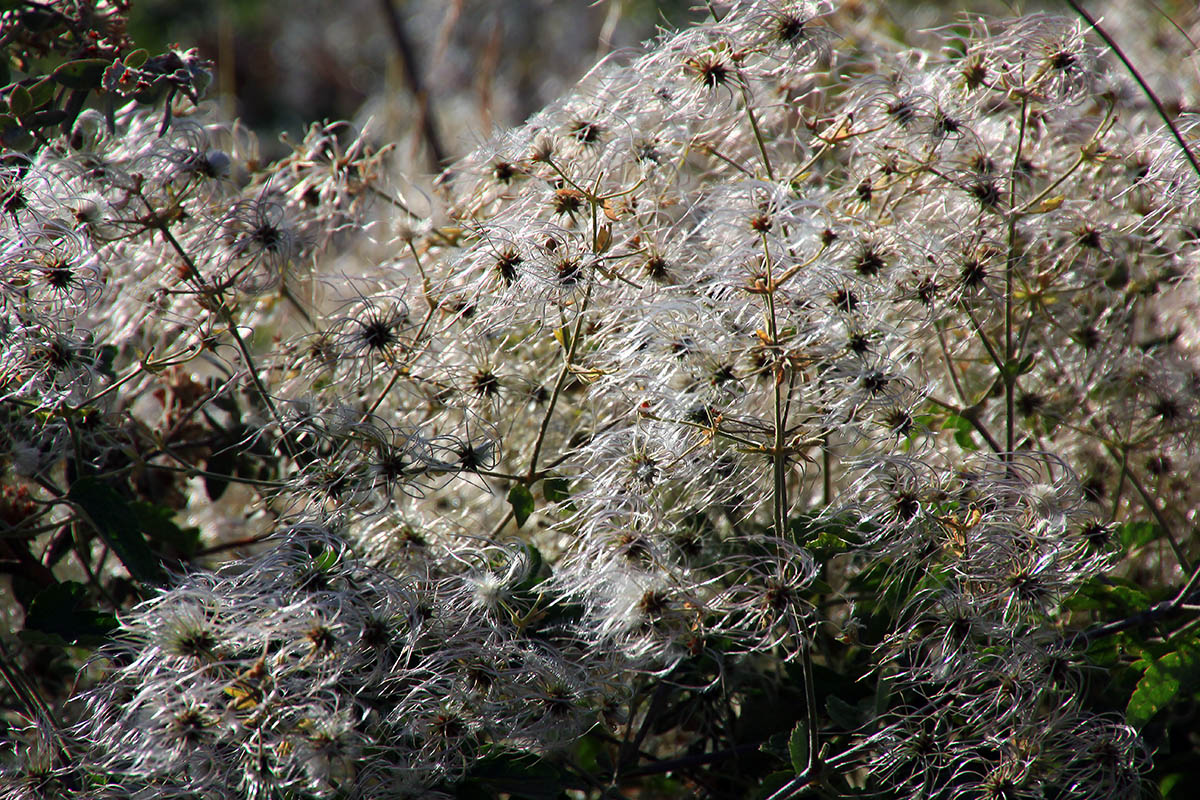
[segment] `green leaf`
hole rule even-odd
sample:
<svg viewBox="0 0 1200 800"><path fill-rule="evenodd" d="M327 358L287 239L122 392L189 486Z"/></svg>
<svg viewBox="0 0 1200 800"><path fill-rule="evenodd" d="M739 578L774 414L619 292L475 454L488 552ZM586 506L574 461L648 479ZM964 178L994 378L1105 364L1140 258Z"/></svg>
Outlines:
<svg viewBox="0 0 1200 800"><path fill-rule="evenodd" d="M1100 611L1117 616L1125 616L1148 609L1151 604L1150 597L1141 589L1129 581L1118 578L1092 578L1065 602L1066 607L1071 610L1083 610Z"/></svg>
<svg viewBox="0 0 1200 800"><path fill-rule="evenodd" d="M792 731L790 729L782 731L779 731L766 738L758 747L758 751L775 757L786 762L790 762L789 743Z"/></svg>
<svg viewBox="0 0 1200 800"><path fill-rule="evenodd" d="M1130 521L1119 526L1117 532L1118 538L1125 549L1130 550L1142 547L1156 540L1160 534L1160 529L1155 523L1147 521Z"/></svg>
<svg viewBox="0 0 1200 800"><path fill-rule="evenodd" d="M575 748L575 762L587 773L592 775L602 772L611 773L613 765L608 745L596 735L588 735L581 738Z"/></svg>
<svg viewBox="0 0 1200 800"><path fill-rule="evenodd" d="M565 502L570 498L569 487L569 480L561 476L549 476L542 481L542 491L544 497L548 503L554 503Z"/></svg>
<svg viewBox="0 0 1200 800"><path fill-rule="evenodd" d="M1019 360L1012 359L1005 363L1002 369L1003 374L1007 377L1015 378L1019 376L1027 373L1034 367L1034 354L1028 354Z"/></svg>
<svg viewBox="0 0 1200 800"><path fill-rule="evenodd" d="M110 378L116 378L113 364L114 365L118 352L117 346L106 344L98 348L98 356L96 368L99 373Z"/></svg>
<svg viewBox="0 0 1200 800"><path fill-rule="evenodd" d="M830 531L823 531L813 538L803 543L805 547L809 549L817 559L822 561L832 556L847 552L855 547L852 543Z"/></svg>
<svg viewBox="0 0 1200 800"><path fill-rule="evenodd" d="M140 48L129 52L123 59L123 64L132 69L137 69L143 66L149 57L149 53L146 49Z"/></svg>
<svg viewBox="0 0 1200 800"><path fill-rule="evenodd" d="M238 463L238 453L233 447L226 445L217 450L206 460L205 466L206 474L203 479L206 493L211 501L216 502L222 497L230 485L230 480L224 476L234 474Z"/></svg>
<svg viewBox="0 0 1200 800"><path fill-rule="evenodd" d="M52 76L55 81L71 89L82 90L99 88L104 71L113 63L102 59L80 59L64 63L54 70Z"/></svg>
<svg viewBox="0 0 1200 800"><path fill-rule="evenodd" d="M937 418L934 414L921 414L914 417L911 429L900 444L900 448L902 452L908 452L909 450L918 439L924 436L930 431L934 430Z"/></svg>
<svg viewBox="0 0 1200 800"><path fill-rule="evenodd" d="M43 107L53 99L55 94L56 89L55 82L48 76L28 86L28 91L32 101L32 108L37 109Z"/></svg>
<svg viewBox="0 0 1200 800"><path fill-rule="evenodd" d="M955 431L953 437L958 446L967 451L975 451L979 449L979 445L974 441L974 429L970 422L961 416L950 414L942 426L943 430L951 429Z"/></svg>
<svg viewBox="0 0 1200 800"><path fill-rule="evenodd" d="M59 124L67 119L67 112L60 109L51 109L43 111L35 111L26 118L26 123L30 128L35 130L48 127Z"/></svg>
<svg viewBox="0 0 1200 800"><path fill-rule="evenodd" d="M571 346L571 332L568 326L564 325L554 330L554 336L565 352L570 352Z"/></svg>
<svg viewBox="0 0 1200 800"><path fill-rule="evenodd" d="M1175 792L1176 787L1181 781L1185 781L1188 776L1179 772L1175 772L1165 776L1159 783L1159 790L1161 797L1165 800L1173 800L1184 797L1184 791Z"/></svg>
<svg viewBox="0 0 1200 800"><path fill-rule="evenodd" d="M509 503L513 510L517 526L522 527L535 508L534 498L528 487L523 484L515 484L508 493L507 498Z"/></svg>
<svg viewBox="0 0 1200 800"><path fill-rule="evenodd" d="M163 78L158 77L138 91L134 92L132 96L137 102L148 105L155 105L162 99L167 90L167 86Z"/></svg>
<svg viewBox="0 0 1200 800"><path fill-rule="evenodd" d="M788 741L788 750L792 767L797 774L804 772L808 765L808 735L806 722L800 720L793 729Z"/></svg>
<svg viewBox="0 0 1200 800"><path fill-rule="evenodd" d="M25 619L24 629L20 634L22 639L31 644L96 646L103 642L117 625L116 617L87 606L87 589L82 583L67 581L47 587L37 594L32 601Z"/></svg>
<svg viewBox="0 0 1200 800"><path fill-rule="evenodd" d="M784 787L790 784L793 778L795 777L793 773L784 771L777 771L768 774L762 780L761 784L751 796L755 800L768 800L780 791Z"/></svg>
<svg viewBox="0 0 1200 800"><path fill-rule="evenodd" d="M549 570L539 549L531 543L524 543L522 547L529 561L528 576L516 587L516 591L527 591L531 590L544 580L549 574Z"/></svg>
<svg viewBox="0 0 1200 800"><path fill-rule="evenodd" d="M1116 668L1121 660L1122 654L1118 644L1118 637L1101 637L1089 644L1085 652L1088 663L1095 666L1110 669Z"/></svg>
<svg viewBox="0 0 1200 800"><path fill-rule="evenodd" d="M1148 664L1131 697L1126 709L1126 717L1129 724L1139 729L1173 700L1183 686L1193 686L1200 675L1200 651L1191 647L1182 647L1178 650L1166 654Z"/></svg>
<svg viewBox="0 0 1200 800"><path fill-rule="evenodd" d="M834 695L829 695L826 700L826 710L833 722L846 731L852 731L860 727L863 721L861 709Z"/></svg>
<svg viewBox="0 0 1200 800"><path fill-rule="evenodd" d="M4 128L0 136L0 144L7 148L18 151L26 151L31 149L37 144L37 140L27 128L21 126Z"/></svg>
<svg viewBox="0 0 1200 800"><path fill-rule="evenodd" d="M185 556L193 555L201 548L200 529L196 527L180 528L174 521L175 512L170 509L144 502L135 502L130 505L137 519L139 528L150 541L164 545Z"/></svg>
<svg viewBox="0 0 1200 800"><path fill-rule="evenodd" d="M23 86L17 84L11 91L8 98L8 105L12 114L19 118L25 117L34 107L33 102L33 98L29 90Z"/></svg>
<svg viewBox="0 0 1200 800"><path fill-rule="evenodd" d="M313 558L313 564L316 569L323 572L328 571L334 567L338 561L338 554L333 549L327 548Z"/></svg>
<svg viewBox="0 0 1200 800"><path fill-rule="evenodd" d="M560 800L564 789L572 786L571 778L560 769L544 760L516 754L491 756L476 761L467 775L467 782L490 791L486 796L494 797L501 793L509 794L515 800Z"/></svg>
<svg viewBox="0 0 1200 800"><path fill-rule="evenodd" d="M137 514L115 489L93 478L81 478L72 485L67 498L80 507L101 537L117 556L137 581L149 584L161 584L165 582L166 576L161 564L144 539Z"/></svg>

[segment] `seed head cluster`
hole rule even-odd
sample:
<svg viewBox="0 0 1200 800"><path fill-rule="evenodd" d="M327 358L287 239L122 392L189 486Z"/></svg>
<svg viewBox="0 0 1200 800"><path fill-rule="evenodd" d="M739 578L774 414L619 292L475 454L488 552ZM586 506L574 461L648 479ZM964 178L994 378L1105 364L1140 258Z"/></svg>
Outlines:
<svg viewBox="0 0 1200 800"><path fill-rule="evenodd" d="M1196 547L1172 532L1192 530L1200 503L1200 328L1197 324L1200 176L1154 109L1081 21L1036 13L1009 20L968 19L899 44L871 27L864 4L823 0L737 0L712 4L713 17L597 67L573 91L454 164L428 198L393 173L390 151L347 124L315 124L282 160L264 165L247 133L200 110L170 119L143 104L81 113L71 136L4 158L0 173L0 405L2 541L38 541L47 555L80 547L85 580L103 587L119 618L55 722L31 716L1 775L17 797L444 797L516 757L565 761L582 740L612 751L586 797L659 760L709 754L762 686L790 686L780 704L818 748L786 763L794 792L831 773L855 791L928 798L1140 797L1151 750L1119 712L1097 701L1091 657L1095 587L1152 573L1187 587ZM158 584L92 499L100 486L155 549ZM870 689L855 706L822 686L841 670ZM1197 150L1195 118L1181 113L1174 129ZM1159 531L1133 546L1119 531Z"/></svg>

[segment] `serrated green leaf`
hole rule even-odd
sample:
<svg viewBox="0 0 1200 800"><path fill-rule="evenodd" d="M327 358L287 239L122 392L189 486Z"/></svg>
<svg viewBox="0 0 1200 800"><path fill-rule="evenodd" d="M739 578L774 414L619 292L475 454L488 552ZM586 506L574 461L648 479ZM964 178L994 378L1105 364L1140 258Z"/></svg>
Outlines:
<svg viewBox="0 0 1200 800"><path fill-rule="evenodd" d="M1181 647L1180 649L1166 654L1148 664L1131 697L1126 709L1126 719L1131 726L1138 728L1143 726L1174 699L1184 685L1192 686L1200 676L1200 651L1190 647Z"/></svg>
<svg viewBox="0 0 1200 800"><path fill-rule="evenodd" d="M514 517L518 527L522 527L535 508L534 498L528 487L523 484L515 484L508 493L507 499L514 512Z"/></svg>
<svg viewBox="0 0 1200 800"><path fill-rule="evenodd" d="M793 770L798 774L802 773L808 766L808 753L809 749L807 725L805 721L799 721L793 728L788 741L788 752Z"/></svg>
<svg viewBox="0 0 1200 800"><path fill-rule="evenodd" d="M81 478L72 485L67 497L82 510L100 535L136 580L149 584L160 584L165 582L166 576L161 564L144 539L136 512L115 489L93 478Z"/></svg>
<svg viewBox="0 0 1200 800"><path fill-rule="evenodd" d="M790 761L790 756L788 747L791 734L791 729L777 732L766 738L758 747L758 751L764 753L774 756L785 761Z"/></svg>
<svg viewBox="0 0 1200 800"><path fill-rule="evenodd" d="M32 644L75 645L93 646L100 644L118 624L114 615L88 607L86 586L77 582L67 581L47 587L37 594L31 602L21 634L22 639Z"/></svg>

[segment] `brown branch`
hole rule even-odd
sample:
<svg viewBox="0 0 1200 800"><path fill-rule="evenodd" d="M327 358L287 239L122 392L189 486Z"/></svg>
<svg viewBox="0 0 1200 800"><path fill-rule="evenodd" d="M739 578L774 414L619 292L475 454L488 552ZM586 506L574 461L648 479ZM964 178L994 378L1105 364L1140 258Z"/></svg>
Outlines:
<svg viewBox="0 0 1200 800"><path fill-rule="evenodd" d="M397 11L393 0L380 0L380 6L394 41L402 66L405 80L417 103L421 134L427 146L430 163L435 174L440 174L446 166L448 159L436 126L431 99L418 67L416 55L401 18Z"/></svg>

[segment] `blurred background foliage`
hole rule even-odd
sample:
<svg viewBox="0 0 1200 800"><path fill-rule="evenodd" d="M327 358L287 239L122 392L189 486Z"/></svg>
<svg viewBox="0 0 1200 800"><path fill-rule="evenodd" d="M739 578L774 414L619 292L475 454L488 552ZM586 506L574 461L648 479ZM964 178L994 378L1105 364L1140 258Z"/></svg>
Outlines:
<svg viewBox="0 0 1200 800"><path fill-rule="evenodd" d="M703 15L688 0L599 2L576 0L345 0L334 15L327 0L228 0L204 5L182 0L138 0L130 9L130 38L155 53L174 43L196 48L216 65L215 83L211 95L219 98L225 113L238 118L261 135L266 155L279 131L299 132L312 121L374 117L393 133L401 133L415 121L410 96L387 20L389 6L402 22L433 103L449 156L463 155L487 137L492 129L514 126L570 87L601 57L652 37L657 27L677 28Z"/></svg>
<svg viewBox="0 0 1200 800"><path fill-rule="evenodd" d="M708 15L706 4L690 0L345 0L335 6L326 0L222 0L205 4L184 0L134 0L129 13L129 37L150 52L162 52L173 44L196 49L216 66L211 96L219 99L224 117L235 117L259 134L265 157L278 157L288 149L278 142L279 132L299 133L312 121L326 120L372 121L379 140L404 140L420 123L387 18L392 12L406 31L420 80L427 89L448 158L464 156L496 130L516 125L563 93L600 59L651 38L658 29L676 29ZM969 16L1068 11L1060 0L949 0L941 2L904 1L870 5L870 12L887 18L890 36L916 44L924 31ZM1194 0L1122 0L1104 5L1126 17L1146 19L1147 29L1135 32L1144 40L1181 35L1172 22L1194 8ZM869 6L861 0L846 0L844 6ZM410 138L413 157L418 145Z"/></svg>

